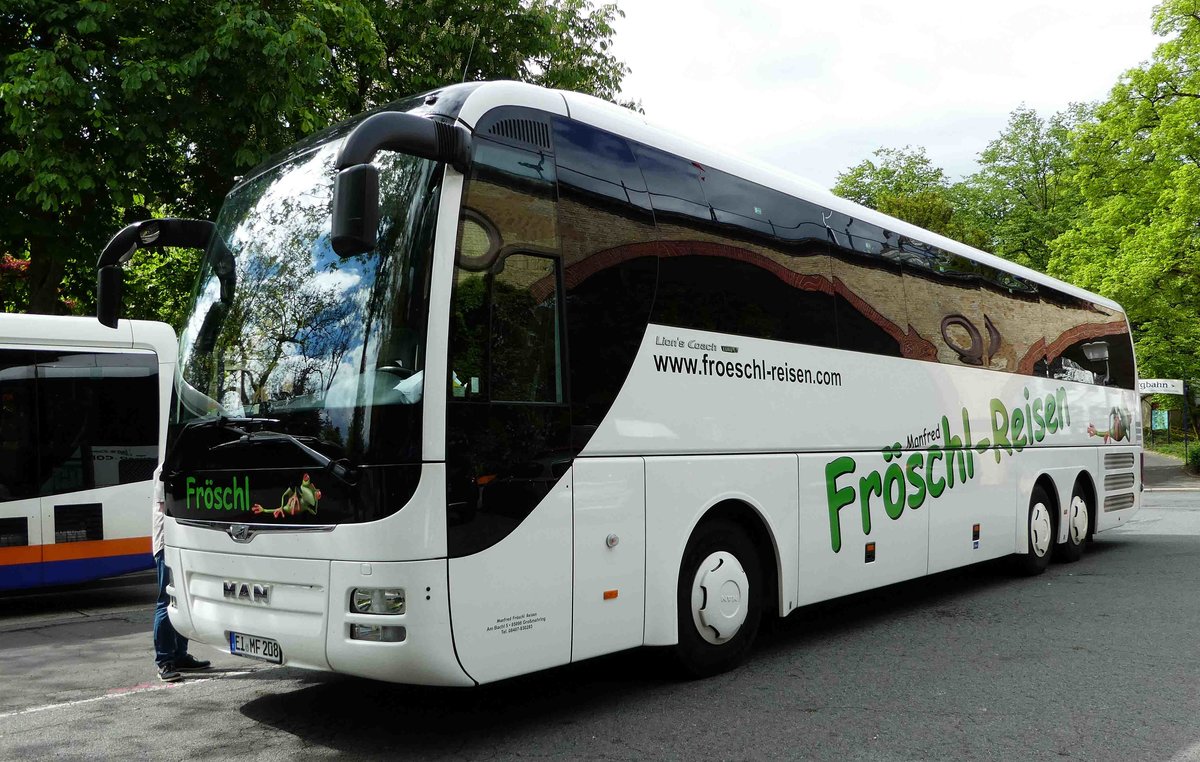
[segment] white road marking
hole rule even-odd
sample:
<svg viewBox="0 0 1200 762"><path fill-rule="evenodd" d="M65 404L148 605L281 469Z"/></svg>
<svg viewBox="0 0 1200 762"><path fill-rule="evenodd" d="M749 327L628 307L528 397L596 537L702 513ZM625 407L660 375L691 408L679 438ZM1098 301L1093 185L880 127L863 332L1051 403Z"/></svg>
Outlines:
<svg viewBox="0 0 1200 762"><path fill-rule="evenodd" d="M255 670L231 671L200 678L186 678L178 682L157 684L142 684L128 688L114 689L104 695L72 701L45 705L4 713L0 713L0 720L44 711L71 707L108 700L124 698L143 693L168 689L176 689L229 677L249 675L264 669L277 668L273 666Z"/></svg>

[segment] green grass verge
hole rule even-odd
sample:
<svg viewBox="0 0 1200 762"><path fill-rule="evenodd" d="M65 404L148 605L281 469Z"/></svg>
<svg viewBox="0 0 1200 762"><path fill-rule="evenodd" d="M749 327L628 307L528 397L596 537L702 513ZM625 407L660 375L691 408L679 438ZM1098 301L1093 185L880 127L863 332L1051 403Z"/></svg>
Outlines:
<svg viewBox="0 0 1200 762"><path fill-rule="evenodd" d="M1143 436L1143 444L1146 449L1164 455L1173 457L1181 461L1185 460L1184 445L1181 433L1172 431L1170 443L1166 441L1165 432L1155 432L1155 440L1152 444L1148 432ZM1188 454L1190 458L1193 472L1200 470L1200 442L1189 436L1188 443Z"/></svg>

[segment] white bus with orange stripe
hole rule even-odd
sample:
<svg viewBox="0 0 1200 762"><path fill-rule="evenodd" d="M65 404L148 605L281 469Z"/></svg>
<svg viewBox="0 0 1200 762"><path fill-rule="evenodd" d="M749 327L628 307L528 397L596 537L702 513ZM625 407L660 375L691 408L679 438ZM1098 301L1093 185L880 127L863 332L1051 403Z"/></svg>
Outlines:
<svg viewBox="0 0 1200 762"><path fill-rule="evenodd" d="M124 320L113 330L89 318L0 314L0 590L76 583L152 568L150 508L152 477L165 445L165 418L178 350L173 330L163 323Z"/></svg>

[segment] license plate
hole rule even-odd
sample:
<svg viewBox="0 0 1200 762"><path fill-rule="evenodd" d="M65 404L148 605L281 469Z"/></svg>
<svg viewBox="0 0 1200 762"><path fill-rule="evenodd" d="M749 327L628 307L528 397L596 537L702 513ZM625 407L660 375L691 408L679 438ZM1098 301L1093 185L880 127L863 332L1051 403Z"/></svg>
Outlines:
<svg viewBox="0 0 1200 762"><path fill-rule="evenodd" d="M271 639L235 632L229 632L230 654L258 659L278 664L283 663L282 651L278 643Z"/></svg>

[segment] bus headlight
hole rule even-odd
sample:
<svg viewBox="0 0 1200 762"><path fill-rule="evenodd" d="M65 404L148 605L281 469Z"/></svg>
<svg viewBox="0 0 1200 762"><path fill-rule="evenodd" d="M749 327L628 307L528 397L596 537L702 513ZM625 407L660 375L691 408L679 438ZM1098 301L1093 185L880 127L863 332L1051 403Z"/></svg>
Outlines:
<svg viewBox="0 0 1200 762"><path fill-rule="evenodd" d="M405 613L406 607L405 591L401 589L356 588L352 590L350 609L351 613L396 615Z"/></svg>

